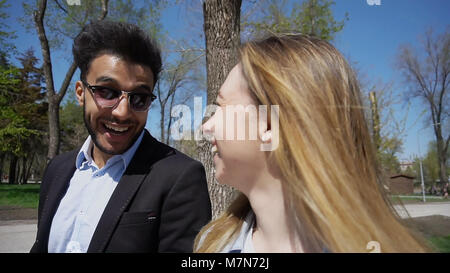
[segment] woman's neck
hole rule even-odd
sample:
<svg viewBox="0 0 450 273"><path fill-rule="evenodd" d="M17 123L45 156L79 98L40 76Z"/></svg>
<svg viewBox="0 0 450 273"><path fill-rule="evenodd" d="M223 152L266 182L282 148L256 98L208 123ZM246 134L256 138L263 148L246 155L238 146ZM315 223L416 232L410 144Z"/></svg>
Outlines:
<svg viewBox="0 0 450 273"><path fill-rule="evenodd" d="M290 227L292 226L288 218L283 192L280 180L271 177L263 181L259 181L247 196L256 218L256 223L253 235L253 244L256 252L303 252L299 241Z"/></svg>

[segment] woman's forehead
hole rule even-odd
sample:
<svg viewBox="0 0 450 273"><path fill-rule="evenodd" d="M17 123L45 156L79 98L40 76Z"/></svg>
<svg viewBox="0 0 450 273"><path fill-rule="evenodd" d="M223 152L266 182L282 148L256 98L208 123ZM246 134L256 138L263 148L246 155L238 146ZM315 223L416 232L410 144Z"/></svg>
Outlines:
<svg viewBox="0 0 450 273"><path fill-rule="evenodd" d="M242 70L239 64L231 70L221 88L220 88L217 100L219 103L222 102L230 104L231 103L242 103L251 101L251 96L250 96L247 83L243 75Z"/></svg>

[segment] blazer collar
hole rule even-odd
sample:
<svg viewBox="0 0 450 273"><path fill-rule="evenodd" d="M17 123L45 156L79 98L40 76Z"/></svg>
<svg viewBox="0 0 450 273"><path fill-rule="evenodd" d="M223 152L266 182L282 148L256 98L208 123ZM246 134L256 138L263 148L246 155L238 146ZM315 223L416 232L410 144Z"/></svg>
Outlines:
<svg viewBox="0 0 450 273"><path fill-rule="evenodd" d="M165 157L169 154L174 153L173 149L160 143L155 139L145 130L143 139L120 181L114 191L100 219L92 238L87 252L104 252L117 225L122 214L128 206L144 179L148 174L153 164L160 159Z"/></svg>

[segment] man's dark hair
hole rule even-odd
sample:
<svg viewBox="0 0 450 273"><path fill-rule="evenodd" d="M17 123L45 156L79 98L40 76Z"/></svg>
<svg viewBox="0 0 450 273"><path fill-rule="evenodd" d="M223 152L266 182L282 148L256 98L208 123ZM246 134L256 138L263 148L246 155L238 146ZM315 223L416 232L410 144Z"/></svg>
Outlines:
<svg viewBox="0 0 450 273"><path fill-rule="evenodd" d="M160 50L154 41L141 29L135 25L127 23L109 21L105 20L91 23L83 28L74 40L72 51L74 56L74 60L81 72L80 75L81 80L86 80L86 75L93 59L103 54L112 54L134 63L148 66L153 71L154 84L156 84L162 65Z"/></svg>

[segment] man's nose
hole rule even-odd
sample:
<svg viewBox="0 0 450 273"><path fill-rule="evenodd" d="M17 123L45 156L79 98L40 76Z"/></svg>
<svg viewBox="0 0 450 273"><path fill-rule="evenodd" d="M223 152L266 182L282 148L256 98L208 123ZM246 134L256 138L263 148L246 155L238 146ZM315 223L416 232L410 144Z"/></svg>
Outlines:
<svg viewBox="0 0 450 273"><path fill-rule="evenodd" d="M128 118L131 114L131 111L128 100L129 100L128 95L123 94L119 99L119 101L117 105L113 110L112 112L114 116L118 117L116 118L124 119Z"/></svg>

